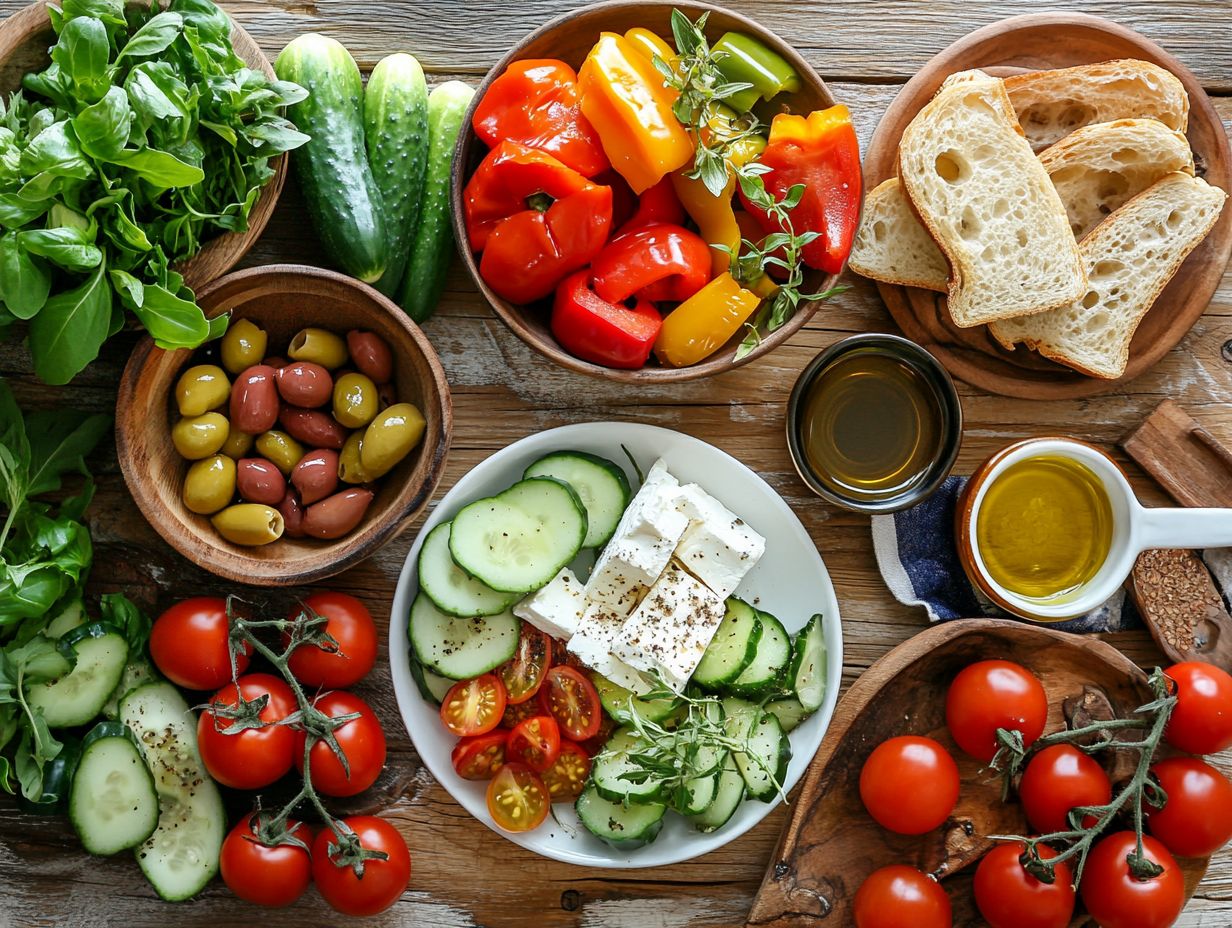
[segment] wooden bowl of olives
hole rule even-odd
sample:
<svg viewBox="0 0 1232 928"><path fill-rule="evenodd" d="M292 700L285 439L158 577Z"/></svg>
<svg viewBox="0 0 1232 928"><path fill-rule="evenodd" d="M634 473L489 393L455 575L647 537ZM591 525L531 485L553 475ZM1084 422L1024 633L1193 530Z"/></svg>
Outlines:
<svg viewBox="0 0 1232 928"><path fill-rule="evenodd" d="M360 562L409 525L429 501L441 476L452 433L451 397L440 361L423 333L397 306L373 289L344 275L308 266L274 265L231 273L198 292L198 301L208 317L231 314L226 334L196 350L163 350L147 337L137 347L123 372L117 403L117 453L127 487L146 519L181 554L218 576L248 584L287 586L319 580Z"/></svg>

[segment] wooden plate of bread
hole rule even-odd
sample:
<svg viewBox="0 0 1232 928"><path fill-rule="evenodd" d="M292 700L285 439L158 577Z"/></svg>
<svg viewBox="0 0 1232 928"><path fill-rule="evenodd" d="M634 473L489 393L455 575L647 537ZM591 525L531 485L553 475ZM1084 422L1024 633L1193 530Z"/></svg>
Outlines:
<svg viewBox="0 0 1232 928"><path fill-rule="evenodd" d="M1014 17L977 30L938 54L901 90L875 131L863 164L868 192L850 268L874 280L903 333L932 351L956 377L994 393L1032 399L1075 398L1104 392L1144 372L1177 345L1206 309L1232 252L1232 207L1225 208L1226 191L1232 190L1232 154L1220 119L1193 73L1160 47L1127 28L1092 15L1043 13Z"/></svg>

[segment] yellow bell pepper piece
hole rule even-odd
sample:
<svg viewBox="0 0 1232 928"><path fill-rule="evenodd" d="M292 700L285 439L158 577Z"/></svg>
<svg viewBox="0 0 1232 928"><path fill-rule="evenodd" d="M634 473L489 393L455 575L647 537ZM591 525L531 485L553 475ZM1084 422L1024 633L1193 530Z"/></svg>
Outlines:
<svg viewBox="0 0 1232 928"><path fill-rule="evenodd" d="M698 363L723 346L751 316L761 302L761 298L743 287L728 273L724 272L671 312L665 318L653 351L663 364L674 367L683 367Z"/></svg>
<svg viewBox="0 0 1232 928"><path fill-rule="evenodd" d="M688 133L672 112L673 97L648 58L622 35L603 32L583 64L579 74L582 112L598 134L604 150L616 171L627 181L634 192L640 194L693 157L694 145Z"/></svg>
<svg viewBox="0 0 1232 928"><path fill-rule="evenodd" d="M732 253L713 246L725 246L735 251L739 248L741 237L740 229L736 221L732 200L735 190L735 177L731 175L721 197L714 197L699 178L687 177L691 167L687 166L672 173L671 179L674 190L685 211L698 227L701 238L711 246L712 276L716 277L728 270Z"/></svg>
<svg viewBox="0 0 1232 928"><path fill-rule="evenodd" d="M712 137L724 141L736 134L738 129L732 124L743 117L734 110L722 104L715 104L711 118L707 122L706 139L708 145ZM754 134L740 139L728 147L727 160L735 168L742 167L755 159L766 149L767 141L762 135Z"/></svg>
<svg viewBox="0 0 1232 928"><path fill-rule="evenodd" d="M656 54L675 70L679 59L677 53L668 42L656 33L646 27L634 27L626 32L624 36L634 47L653 63L653 58Z"/></svg>

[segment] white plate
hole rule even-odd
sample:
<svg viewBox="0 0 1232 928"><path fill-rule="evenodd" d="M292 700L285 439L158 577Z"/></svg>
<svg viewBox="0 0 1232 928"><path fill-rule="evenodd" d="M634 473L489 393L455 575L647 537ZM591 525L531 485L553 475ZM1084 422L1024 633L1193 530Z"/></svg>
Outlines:
<svg viewBox="0 0 1232 928"><path fill-rule="evenodd" d="M807 532L787 504L757 474L726 453L690 436L654 426L617 422L570 425L529 436L497 452L466 474L435 508L409 552L398 582L390 625L390 657L393 681L403 721L419 754L433 775L463 807L480 821L518 845L555 860L594 867L631 868L667 865L691 859L719 848L748 831L769 813L774 804L746 800L727 824L712 834L702 834L672 812L655 842L633 851L619 851L593 837L579 824L570 804L556 804L545 824L528 833L512 834L499 830L486 810L485 784L464 780L454 772L449 755L457 740L443 728L436 708L422 698L410 674L407 631L409 608L417 592L416 562L424 538L433 527L451 517L466 503L500 492L520 479L525 468L547 452L574 449L602 455L622 465L636 487L636 475L621 449L626 448L645 472L658 457L664 458L671 473L683 482L696 482L767 537L766 553L736 592L779 618L791 633L797 632L814 613L823 613L827 654L827 682L823 708L790 734L792 756L785 783L789 790L796 784L816 751L829 724L838 695L842 663L841 629L835 591L823 562Z"/></svg>

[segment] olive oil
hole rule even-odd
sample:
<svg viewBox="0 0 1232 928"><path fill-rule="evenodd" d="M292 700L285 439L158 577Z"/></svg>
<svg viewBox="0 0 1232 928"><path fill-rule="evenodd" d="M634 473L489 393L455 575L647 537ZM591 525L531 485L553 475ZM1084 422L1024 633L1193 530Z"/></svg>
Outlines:
<svg viewBox="0 0 1232 928"><path fill-rule="evenodd" d="M941 401L933 385L912 365L894 355L870 349L858 349L839 356L819 373L809 388L803 408L802 441L806 461L819 480L839 496L862 503L872 503L900 496L928 479L931 468L943 452L945 438Z"/></svg>
<svg viewBox="0 0 1232 928"><path fill-rule="evenodd" d="M1018 595L1043 600L1054 600L1079 589L1096 575L1110 552L1113 530L1113 511L1102 481L1083 463L1062 455L1041 455L1016 462L999 474L986 490L977 516L975 539L987 573L997 584Z"/></svg>

